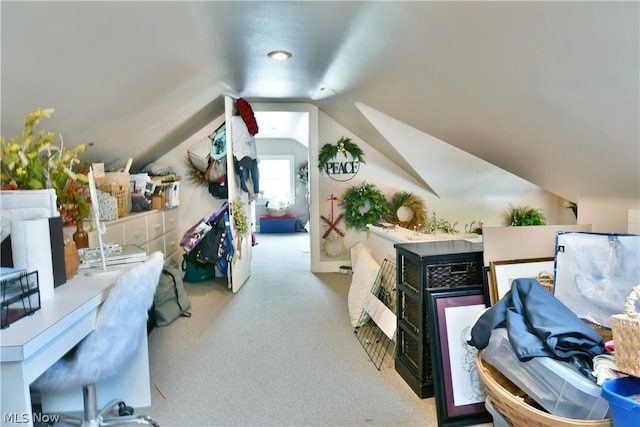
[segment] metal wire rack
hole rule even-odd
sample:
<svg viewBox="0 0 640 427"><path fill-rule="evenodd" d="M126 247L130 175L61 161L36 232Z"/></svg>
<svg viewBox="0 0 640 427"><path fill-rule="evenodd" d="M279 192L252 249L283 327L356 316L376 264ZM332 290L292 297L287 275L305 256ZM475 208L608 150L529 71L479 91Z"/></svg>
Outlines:
<svg viewBox="0 0 640 427"><path fill-rule="evenodd" d="M394 331L391 339L377 324L375 320L370 315L365 308L362 312L358 324L363 325L354 329L354 332L371 360L379 371L383 363L387 360L387 366L391 367L396 344L396 335ZM384 259L376 279L370 292L391 311L395 317L396 311L396 264L392 259Z"/></svg>

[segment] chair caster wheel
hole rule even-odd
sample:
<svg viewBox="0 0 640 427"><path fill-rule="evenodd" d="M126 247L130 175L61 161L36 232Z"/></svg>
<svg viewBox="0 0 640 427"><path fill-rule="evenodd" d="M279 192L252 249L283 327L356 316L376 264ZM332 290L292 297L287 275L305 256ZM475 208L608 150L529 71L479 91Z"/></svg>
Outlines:
<svg viewBox="0 0 640 427"><path fill-rule="evenodd" d="M131 406L127 406L124 402L119 402L118 405L118 412L119 416L130 416L134 414L134 410Z"/></svg>

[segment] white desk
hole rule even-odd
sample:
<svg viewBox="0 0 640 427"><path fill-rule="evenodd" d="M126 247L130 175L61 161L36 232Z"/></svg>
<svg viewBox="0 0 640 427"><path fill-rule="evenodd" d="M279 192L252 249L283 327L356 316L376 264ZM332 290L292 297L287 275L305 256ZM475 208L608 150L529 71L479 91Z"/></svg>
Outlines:
<svg viewBox="0 0 640 427"><path fill-rule="evenodd" d="M371 231L369 238L369 244L374 258L380 265L385 258L396 259L396 254L394 244L399 243L412 243L426 241L440 241L465 240L474 243L482 243L483 239L482 235L457 233L458 234L449 234L445 233L429 234L421 233L417 234L413 231L398 226L396 229L386 230L380 227L369 224L369 228Z"/></svg>
<svg viewBox="0 0 640 427"><path fill-rule="evenodd" d="M89 277L80 272L70 280L54 290L54 297L42 302L42 308L31 315L21 319L0 331L0 360L1 364L0 377L1 390L0 401L0 425L32 425L32 411L29 385L94 329L98 307L106 298L110 288L119 275ZM144 341L140 347L138 360L147 365L142 374L146 380L146 395L142 399L142 406L150 406L150 399L147 344L145 333ZM82 408L81 390L77 390L80 402L74 403L74 411ZM127 396L111 395L98 400L106 400ZM52 406L44 411L55 410ZM45 397L43 397L43 408L45 405Z"/></svg>

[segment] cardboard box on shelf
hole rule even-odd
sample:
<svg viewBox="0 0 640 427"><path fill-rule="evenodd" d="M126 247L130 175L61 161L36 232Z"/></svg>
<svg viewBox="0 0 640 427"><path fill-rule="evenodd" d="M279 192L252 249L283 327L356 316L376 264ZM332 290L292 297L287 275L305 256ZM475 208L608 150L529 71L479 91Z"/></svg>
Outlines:
<svg viewBox="0 0 640 427"><path fill-rule="evenodd" d="M164 209L166 205L166 194L163 190L163 192L156 193L152 195L152 209Z"/></svg>

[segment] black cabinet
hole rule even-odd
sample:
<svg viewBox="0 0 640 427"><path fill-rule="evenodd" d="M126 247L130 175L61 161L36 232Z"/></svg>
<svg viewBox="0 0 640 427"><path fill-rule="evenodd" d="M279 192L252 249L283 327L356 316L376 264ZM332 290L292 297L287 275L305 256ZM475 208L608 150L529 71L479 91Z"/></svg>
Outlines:
<svg viewBox="0 0 640 427"><path fill-rule="evenodd" d="M464 286L483 285L482 270L482 244L461 240L394 244L396 251L397 282L396 291L398 332L395 365L396 370L420 398L432 397L434 393L429 332L429 318L426 295L427 289L438 288L454 288Z"/></svg>

